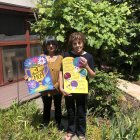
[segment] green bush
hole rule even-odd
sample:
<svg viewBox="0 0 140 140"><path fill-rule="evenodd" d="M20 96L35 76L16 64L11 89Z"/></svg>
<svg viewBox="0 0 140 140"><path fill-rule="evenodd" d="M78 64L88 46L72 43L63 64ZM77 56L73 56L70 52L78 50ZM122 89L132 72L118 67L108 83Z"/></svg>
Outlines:
<svg viewBox="0 0 140 140"><path fill-rule="evenodd" d="M88 108L92 108L92 110L96 116L108 117L114 113L118 111L119 111L119 103L122 96L123 96L122 91L117 88L117 77L115 74L111 73L106 73L102 71L96 71L96 76L92 79L90 81L89 87L90 91L88 104Z"/></svg>
<svg viewBox="0 0 140 140"><path fill-rule="evenodd" d="M71 32L76 31L80 31L84 33L86 35L87 39L88 46L93 47L93 46L98 49L101 47L110 48L110 49L116 47L116 46L121 44L125 45L129 44L129 41L126 35L132 32L133 34L133 30L129 29L129 23L126 19L131 13L130 9L127 5L127 3L122 4L118 5L110 5L112 4L106 1L96 3L91 0L63 0L55 1L50 4L45 0L42 0L42 3L38 3L37 7L38 13L38 18L34 25L32 26L34 31L41 34L43 36L45 36L49 34L55 34L57 38L58 41L64 42L66 38Z"/></svg>
<svg viewBox="0 0 140 140"><path fill-rule="evenodd" d="M96 63L100 69L101 65L105 63L105 64L109 65L110 64L121 72L125 74L125 69L127 69L127 73L139 75L139 68L140 60L139 62L140 54L140 37L139 39L140 33L140 24L137 16L139 12L135 12L139 10L138 6L133 8L134 4L128 3L126 1L118 4L118 3L113 4L110 0L94 0L98 2L94 2L93 0L58 0L54 1L48 0L41 0L41 3L38 3L36 10L36 23L32 24L32 28L35 32L40 34L41 38L47 35L52 34L56 35L57 40L60 41L60 45L65 49L67 49L67 39L70 33L74 31L78 31L82 32L86 35L87 41L87 50L94 54ZM118 51L116 55L112 55L114 51Z"/></svg>

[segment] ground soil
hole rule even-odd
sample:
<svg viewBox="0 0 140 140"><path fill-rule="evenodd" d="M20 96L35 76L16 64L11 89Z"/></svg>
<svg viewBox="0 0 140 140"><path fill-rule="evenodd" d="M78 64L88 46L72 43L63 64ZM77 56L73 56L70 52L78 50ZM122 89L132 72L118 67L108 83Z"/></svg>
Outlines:
<svg viewBox="0 0 140 140"><path fill-rule="evenodd" d="M140 85L140 80L139 81L135 81L132 83L139 85Z"/></svg>
<svg viewBox="0 0 140 140"><path fill-rule="evenodd" d="M121 103L121 105L123 109L123 110L127 110L129 105L132 109L136 110L140 110L140 101L128 94L125 94L126 102Z"/></svg>

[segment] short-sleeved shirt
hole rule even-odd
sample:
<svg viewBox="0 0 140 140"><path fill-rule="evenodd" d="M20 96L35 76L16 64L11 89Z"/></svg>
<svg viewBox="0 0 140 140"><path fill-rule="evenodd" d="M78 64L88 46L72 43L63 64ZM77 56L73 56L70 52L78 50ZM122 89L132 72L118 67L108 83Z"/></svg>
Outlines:
<svg viewBox="0 0 140 140"><path fill-rule="evenodd" d="M63 57L62 57L60 54L54 62L48 62L48 66L50 70L51 75L54 86L57 90L58 86L58 83L59 73L61 66Z"/></svg>
<svg viewBox="0 0 140 140"><path fill-rule="evenodd" d="M53 90L53 94L51 91L45 91L41 92L43 96L44 95L49 94L50 95L54 95L58 93L59 89L59 85L58 81L59 77L59 72L61 68L62 62L63 57L60 55L59 54L54 62L48 62L48 66L50 70L52 81L54 86L56 90L54 92Z"/></svg>

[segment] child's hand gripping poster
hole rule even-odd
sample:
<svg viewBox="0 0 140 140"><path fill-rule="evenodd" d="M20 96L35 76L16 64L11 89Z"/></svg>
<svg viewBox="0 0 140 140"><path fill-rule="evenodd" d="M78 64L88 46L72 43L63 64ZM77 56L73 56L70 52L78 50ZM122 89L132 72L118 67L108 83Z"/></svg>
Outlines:
<svg viewBox="0 0 140 140"><path fill-rule="evenodd" d="M63 72L64 86L64 90L69 93L82 93L87 94L88 92L88 83L86 79L87 74L87 70L85 68L81 68L80 65L80 57L72 58L74 57L67 57L63 59Z"/></svg>
<svg viewBox="0 0 140 140"><path fill-rule="evenodd" d="M25 73L28 77L28 80L26 81L28 88L30 94L32 94L46 90L53 90L54 88L51 77L49 67L48 69L48 65L47 60L45 56L37 56L30 58L26 59L24 63Z"/></svg>

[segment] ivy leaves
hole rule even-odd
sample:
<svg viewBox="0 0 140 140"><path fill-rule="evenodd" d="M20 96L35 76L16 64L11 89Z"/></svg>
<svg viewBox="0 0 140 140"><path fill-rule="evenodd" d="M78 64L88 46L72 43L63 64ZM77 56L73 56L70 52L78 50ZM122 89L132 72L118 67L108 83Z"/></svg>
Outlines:
<svg viewBox="0 0 140 140"><path fill-rule="evenodd" d="M67 32L69 32L69 30L75 30L80 31L86 34L87 35L88 45L91 47L99 48L104 45L110 47L114 47L119 44L129 44L128 40L123 36L127 36L126 35L124 30L129 30L129 24L126 20L126 16L132 13L128 7L127 7L126 3L119 5L112 5L108 2L107 1L95 3L91 0L80 0L82 1L74 0L69 0L71 1L65 0L58 0L60 1L56 1L51 5L47 7L46 8L46 4L38 5L38 11L39 17L42 17L34 24L35 28L40 28L34 30L37 31L43 32L44 36L45 34L44 29L47 35L49 33L56 34L58 41L64 42L65 34Z"/></svg>
<svg viewBox="0 0 140 140"><path fill-rule="evenodd" d="M86 35L87 41L87 46L92 50L93 48L98 51L102 47L103 53L105 49L109 51L115 49L120 49L119 52L123 51L125 57L127 55L127 51L122 50L121 46L129 47L133 48L132 39L134 40L138 36L140 27L140 23L137 23L137 20L131 20L132 16L135 11L132 8L127 2L123 2L119 4L113 4L108 1L110 0L99 1L94 3L93 0L64 0L54 1L50 0L46 1L47 0L42 0L42 3L38 3L37 9L38 13L38 19L32 26L32 28L35 32L40 33L42 39L45 35L53 34L56 36L57 40L61 42L62 46L66 47L64 45L66 40L70 33L74 31L78 31L82 32ZM138 40L137 42L136 46L140 46ZM121 53L119 57L122 57Z"/></svg>

